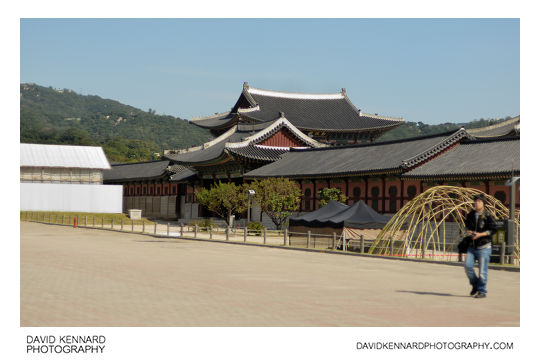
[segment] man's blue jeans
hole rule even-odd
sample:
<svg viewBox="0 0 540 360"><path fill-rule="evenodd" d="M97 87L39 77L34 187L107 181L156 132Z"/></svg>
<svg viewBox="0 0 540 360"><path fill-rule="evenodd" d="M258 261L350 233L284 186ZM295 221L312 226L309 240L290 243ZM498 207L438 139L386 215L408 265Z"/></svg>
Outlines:
<svg viewBox="0 0 540 360"><path fill-rule="evenodd" d="M465 265L465 271L469 279L471 285L477 288L478 292L487 293L486 287L488 279L488 267L491 254L493 248L478 249L472 248L474 247L469 247L467 253L464 265ZM475 261L478 261L479 267L479 276L476 275L474 268Z"/></svg>

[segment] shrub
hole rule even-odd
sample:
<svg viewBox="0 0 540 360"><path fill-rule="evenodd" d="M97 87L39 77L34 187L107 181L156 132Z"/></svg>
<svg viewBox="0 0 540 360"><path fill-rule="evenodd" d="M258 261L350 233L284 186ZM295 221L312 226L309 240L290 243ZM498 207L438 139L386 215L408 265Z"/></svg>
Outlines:
<svg viewBox="0 0 540 360"><path fill-rule="evenodd" d="M211 228L215 228L218 226L214 224L211 219L207 218L200 220L193 220L191 221L186 225L194 227L196 225L198 225L199 230L202 231L207 231Z"/></svg>
<svg viewBox="0 0 540 360"><path fill-rule="evenodd" d="M262 223L258 222L250 222L247 227L248 229L248 233L254 235L261 235L265 227Z"/></svg>

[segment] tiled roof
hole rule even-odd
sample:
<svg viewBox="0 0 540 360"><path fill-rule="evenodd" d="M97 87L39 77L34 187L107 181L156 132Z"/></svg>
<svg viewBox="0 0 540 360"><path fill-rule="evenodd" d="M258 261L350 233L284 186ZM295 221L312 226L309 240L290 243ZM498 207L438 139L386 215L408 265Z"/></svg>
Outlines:
<svg viewBox="0 0 540 360"><path fill-rule="evenodd" d="M504 136L514 136L520 134L520 116L518 116L513 118L494 125L489 126L480 128L470 129L466 130L473 136L479 138L501 137Z"/></svg>
<svg viewBox="0 0 540 360"><path fill-rule="evenodd" d="M403 174L404 178L437 179L459 178L464 176L497 175L508 175L514 172L519 173L520 167L520 142L519 138L505 138L480 141L464 141L457 146L440 155L432 160L414 169Z"/></svg>
<svg viewBox="0 0 540 360"><path fill-rule="evenodd" d="M207 164L207 165L218 162L225 159L229 155L261 161L273 161L279 158L280 155L288 151L288 148L266 147L255 146L256 144L268 138L284 127L307 146L314 147L318 147L327 146L312 139L294 127L286 118L281 117L274 121L254 124L239 124L233 127L228 131L212 141L201 146L185 150L175 151L166 151L164 157L173 161L186 165Z"/></svg>
<svg viewBox="0 0 540 360"><path fill-rule="evenodd" d="M462 129L455 132L404 140L350 146L303 150L293 150L281 156L280 160L251 171L245 174L245 178L274 177L301 177L305 176L314 177L323 177L345 175L358 175L396 170L400 171L427 160L455 144L469 135Z"/></svg>
<svg viewBox="0 0 540 360"><path fill-rule="evenodd" d="M377 128L392 127L403 123L400 119L394 118L394 119L375 116L364 115L360 115L358 111L351 103L345 94L335 94L339 96L332 98L289 97L286 93L284 96L274 96L273 92L263 93L250 92L251 96L259 106L260 110L249 113L250 117L265 121L271 120L277 118L282 111L290 122L297 127L306 130L348 131L353 130L361 130Z"/></svg>
<svg viewBox="0 0 540 360"><path fill-rule="evenodd" d="M178 165L170 165L170 160L159 160L157 161L141 162L137 163L113 164L111 170L104 171L104 182L127 181L133 181L153 179L168 178L172 181L179 181L195 175L197 173L186 166Z"/></svg>
<svg viewBox="0 0 540 360"><path fill-rule="evenodd" d="M264 147L259 147L255 145L250 145L245 147L239 148L227 148L226 151L236 157L256 160L268 162L275 161L279 159L281 155L289 151L289 149L280 148Z"/></svg>
<svg viewBox="0 0 540 360"><path fill-rule="evenodd" d="M224 156L225 143L230 142L235 142L240 141L245 137L249 136L249 132L239 132L236 126L212 141L200 146L184 150L176 151L166 151L164 157L173 161L187 165L207 162L217 160Z"/></svg>
<svg viewBox="0 0 540 360"><path fill-rule="evenodd" d="M167 168L170 164L169 160L161 161L163 160L154 161L122 164L113 164L110 170L105 170L103 176L104 182L121 181L119 180L130 181L146 179L152 179L164 177L168 175Z"/></svg>
<svg viewBox="0 0 540 360"><path fill-rule="evenodd" d="M181 181L191 177L197 174L194 170L188 167L180 165L175 164L175 165L170 166L170 170L172 173L171 177L170 175L170 180L173 182Z"/></svg>
<svg viewBox="0 0 540 360"><path fill-rule="evenodd" d="M296 127L303 130L321 130L333 132L361 131L366 130L392 128L403 124L403 119L376 115L362 114L351 102L347 96L344 89L340 93L322 94L311 94L283 92L258 89L245 84L242 93L232 111L207 117L190 119L192 123L205 128L214 129L226 128L238 122L238 118L246 117L263 122L276 120L280 117L280 113L284 113L286 118Z"/></svg>
<svg viewBox="0 0 540 360"><path fill-rule="evenodd" d="M218 128L227 126L231 123L235 116L236 115L229 112L224 112L226 113L217 114L209 116L191 119L190 121L198 126L209 129L214 128Z"/></svg>

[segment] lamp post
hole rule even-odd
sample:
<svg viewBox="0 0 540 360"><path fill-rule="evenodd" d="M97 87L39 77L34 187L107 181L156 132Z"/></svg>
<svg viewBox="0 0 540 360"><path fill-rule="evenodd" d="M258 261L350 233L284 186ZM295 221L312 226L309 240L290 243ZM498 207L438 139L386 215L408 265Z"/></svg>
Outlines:
<svg viewBox="0 0 540 360"><path fill-rule="evenodd" d="M255 191L250 189L249 191L248 189L248 208L247 221L247 225L245 226L249 225L251 213L251 197L255 195Z"/></svg>
<svg viewBox="0 0 540 360"><path fill-rule="evenodd" d="M520 180L520 177L513 177L507 181L505 185L510 187L510 212L508 221L507 236L507 242L512 250L515 242L515 187L516 183Z"/></svg>

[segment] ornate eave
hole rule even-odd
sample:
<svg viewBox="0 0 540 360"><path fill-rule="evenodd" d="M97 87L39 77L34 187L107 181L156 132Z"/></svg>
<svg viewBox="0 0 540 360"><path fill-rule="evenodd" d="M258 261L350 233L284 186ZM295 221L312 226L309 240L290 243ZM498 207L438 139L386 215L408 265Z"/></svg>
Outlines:
<svg viewBox="0 0 540 360"><path fill-rule="evenodd" d="M251 144L259 143L269 138L282 129L285 128L291 132L297 139L309 146L315 148L326 147L327 145L319 142L307 136L286 119L284 114L282 113L278 119L269 126L262 130L246 138L242 142L226 143L225 148L238 148L245 147Z"/></svg>

